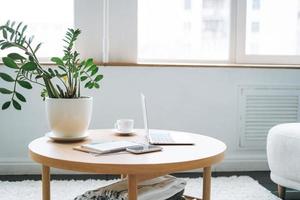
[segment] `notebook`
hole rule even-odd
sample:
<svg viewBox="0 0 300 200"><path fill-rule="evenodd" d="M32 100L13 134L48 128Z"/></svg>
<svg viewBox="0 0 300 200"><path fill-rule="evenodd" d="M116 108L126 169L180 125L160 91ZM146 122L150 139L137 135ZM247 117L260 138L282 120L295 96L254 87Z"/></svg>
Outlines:
<svg viewBox="0 0 300 200"><path fill-rule="evenodd" d="M75 150L77 150L94 153L108 153L122 151L126 150L126 148L134 146L139 145L138 143L127 141L114 141L110 142L92 143L85 144L78 147L74 147Z"/></svg>

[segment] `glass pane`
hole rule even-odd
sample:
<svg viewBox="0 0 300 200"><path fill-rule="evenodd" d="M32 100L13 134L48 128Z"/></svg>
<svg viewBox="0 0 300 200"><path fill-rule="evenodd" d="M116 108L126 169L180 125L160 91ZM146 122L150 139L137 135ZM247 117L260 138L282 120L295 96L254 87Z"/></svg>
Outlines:
<svg viewBox="0 0 300 200"><path fill-rule="evenodd" d="M230 0L138 0L138 58L141 59L174 61L178 60L227 60L229 56L229 40L230 18Z"/></svg>
<svg viewBox="0 0 300 200"><path fill-rule="evenodd" d="M35 35L34 41L43 43L39 51L38 56L41 57L49 57L61 55L63 54L62 48L63 44L62 40L68 27L71 28L74 26L74 11L73 0L42 0L6 0L1 2L0 25L4 24L8 20L19 22L23 22L23 23L28 25L27 34ZM7 51L0 51L0 57L7 55Z"/></svg>
<svg viewBox="0 0 300 200"><path fill-rule="evenodd" d="M247 1L246 30L246 55L300 55L300 0L249 0Z"/></svg>

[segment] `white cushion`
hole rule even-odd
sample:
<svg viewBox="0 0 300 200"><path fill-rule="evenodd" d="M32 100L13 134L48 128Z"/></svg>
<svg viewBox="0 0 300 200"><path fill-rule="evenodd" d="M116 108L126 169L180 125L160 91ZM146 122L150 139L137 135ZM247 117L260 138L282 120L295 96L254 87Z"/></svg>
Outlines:
<svg viewBox="0 0 300 200"><path fill-rule="evenodd" d="M285 124L280 124L270 129L267 139L267 152L268 162L271 172L271 178L274 182L278 184L286 187L295 189L300 190L300 123L289 123Z"/></svg>

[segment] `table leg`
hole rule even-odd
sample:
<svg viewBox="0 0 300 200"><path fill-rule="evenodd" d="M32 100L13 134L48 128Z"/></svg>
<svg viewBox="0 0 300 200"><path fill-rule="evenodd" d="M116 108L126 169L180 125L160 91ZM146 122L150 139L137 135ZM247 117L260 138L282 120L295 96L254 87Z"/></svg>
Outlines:
<svg viewBox="0 0 300 200"><path fill-rule="evenodd" d="M205 167L203 173L203 200L210 200L211 186L211 167Z"/></svg>
<svg viewBox="0 0 300 200"><path fill-rule="evenodd" d="M137 179L136 175L129 175L127 176L128 178L128 199L131 200L137 200Z"/></svg>
<svg viewBox="0 0 300 200"><path fill-rule="evenodd" d="M120 177L121 179L125 179L127 176L127 174L121 174Z"/></svg>
<svg viewBox="0 0 300 200"><path fill-rule="evenodd" d="M42 199L45 200L50 200L50 168L47 166L43 165L42 168Z"/></svg>

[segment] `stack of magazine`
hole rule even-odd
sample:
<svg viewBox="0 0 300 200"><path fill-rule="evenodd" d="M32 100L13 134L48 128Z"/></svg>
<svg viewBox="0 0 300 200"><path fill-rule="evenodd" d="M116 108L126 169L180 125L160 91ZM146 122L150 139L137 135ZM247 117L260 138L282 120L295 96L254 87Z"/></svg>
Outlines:
<svg viewBox="0 0 300 200"><path fill-rule="evenodd" d="M183 179L174 177L174 176L167 175L156 178L144 181L139 183L138 192L138 200L181 200L185 199L182 197L187 182ZM74 200L84 200L99 199L108 200L128 200L128 183L126 179L122 179L112 184L93 190L88 191L81 195L77 196Z"/></svg>

